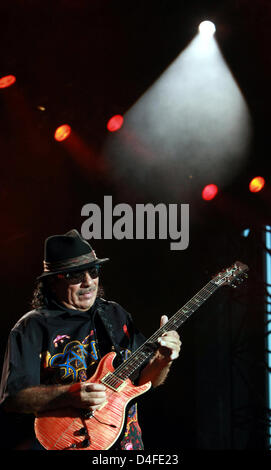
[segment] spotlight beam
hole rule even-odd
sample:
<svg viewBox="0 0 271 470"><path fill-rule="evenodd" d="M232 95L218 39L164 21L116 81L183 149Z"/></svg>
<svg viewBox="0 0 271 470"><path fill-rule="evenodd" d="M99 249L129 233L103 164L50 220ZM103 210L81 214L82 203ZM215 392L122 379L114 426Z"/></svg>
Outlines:
<svg viewBox="0 0 271 470"><path fill-rule="evenodd" d="M110 168L112 177L122 182L125 175L129 175L129 184L135 187L137 192L143 190L152 195L159 193L159 197L182 198L183 203L197 197L199 187L204 187L207 181L215 181L221 191L241 170L248 155L251 140L252 124L248 107L240 90L227 64L213 35L215 27L205 23L200 32L156 81L124 115L125 125L114 137L108 136L103 152ZM206 27L209 35L209 39L205 40L204 31Z"/></svg>

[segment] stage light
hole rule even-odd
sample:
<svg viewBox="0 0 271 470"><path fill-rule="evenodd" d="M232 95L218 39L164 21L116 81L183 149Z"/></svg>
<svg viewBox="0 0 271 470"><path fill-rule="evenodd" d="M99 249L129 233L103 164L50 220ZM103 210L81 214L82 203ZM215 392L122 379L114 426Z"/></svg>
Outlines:
<svg viewBox="0 0 271 470"><path fill-rule="evenodd" d="M66 124L59 126L56 130L54 136L55 140L59 141L59 142L64 140L68 138L71 132L71 127L67 124Z"/></svg>
<svg viewBox="0 0 271 470"><path fill-rule="evenodd" d="M202 198L207 201L209 201L213 199L216 195L218 191L218 187L214 184L210 184L205 186L202 192Z"/></svg>
<svg viewBox="0 0 271 470"><path fill-rule="evenodd" d="M1 78L0 79L0 88L6 88L12 85L16 82L16 77L13 75L8 75Z"/></svg>
<svg viewBox="0 0 271 470"><path fill-rule="evenodd" d="M265 184L265 181L263 177L262 177L259 176L252 179L249 184L249 190L254 193L262 190Z"/></svg>
<svg viewBox="0 0 271 470"><path fill-rule="evenodd" d="M119 115L114 115L116 116L111 117L108 122L107 124L107 128L110 132L114 132L118 130L122 127L124 119L123 120L123 116Z"/></svg>
<svg viewBox="0 0 271 470"><path fill-rule="evenodd" d="M213 36L216 30L216 28L213 22L209 21L203 21L199 26L199 31L202 36L206 38L209 38Z"/></svg>
<svg viewBox="0 0 271 470"><path fill-rule="evenodd" d="M250 228L248 228L244 229L241 233L241 236L245 238L247 238L249 236L250 232Z"/></svg>

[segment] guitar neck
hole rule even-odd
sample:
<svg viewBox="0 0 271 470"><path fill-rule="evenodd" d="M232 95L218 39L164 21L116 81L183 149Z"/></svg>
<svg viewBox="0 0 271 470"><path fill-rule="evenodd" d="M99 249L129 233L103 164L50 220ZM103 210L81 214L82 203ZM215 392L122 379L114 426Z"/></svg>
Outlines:
<svg viewBox="0 0 271 470"><path fill-rule="evenodd" d="M157 348L157 340L165 332L179 329L182 324L217 290L220 286L220 284L216 284L215 280L211 280L179 310L168 320L168 322L159 329L143 344L123 363L114 370L114 375L123 380L133 375L137 370L141 368L144 363L153 356Z"/></svg>

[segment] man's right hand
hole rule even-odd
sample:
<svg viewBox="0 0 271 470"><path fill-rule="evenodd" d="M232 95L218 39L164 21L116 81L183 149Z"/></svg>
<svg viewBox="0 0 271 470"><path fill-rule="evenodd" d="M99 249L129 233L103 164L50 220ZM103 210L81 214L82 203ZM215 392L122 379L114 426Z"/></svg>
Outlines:
<svg viewBox="0 0 271 470"><path fill-rule="evenodd" d="M91 411L95 411L97 409L103 404L106 399L106 387L102 384L98 383L84 382L73 383L69 388L68 392L71 401L71 405L76 408L87 409Z"/></svg>

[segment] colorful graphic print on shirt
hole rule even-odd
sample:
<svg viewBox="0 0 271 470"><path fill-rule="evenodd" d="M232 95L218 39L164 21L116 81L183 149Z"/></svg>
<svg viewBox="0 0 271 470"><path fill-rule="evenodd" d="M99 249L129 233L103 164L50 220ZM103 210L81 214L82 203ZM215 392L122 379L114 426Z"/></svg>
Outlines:
<svg viewBox="0 0 271 470"><path fill-rule="evenodd" d="M83 341L75 340L70 340L70 335L59 334L53 339L54 348L58 350L57 354L52 354L48 351L42 354L42 371L46 382L46 375L49 383L72 383L80 381L85 381L92 376L100 359L96 344L94 331L92 329L90 333ZM138 422L137 409L137 405L135 404L130 407L127 416L127 420L125 432L118 446L123 450L139 450L144 448L141 435L141 429ZM123 361L127 360L132 351L124 348L120 353Z"/></svg>

